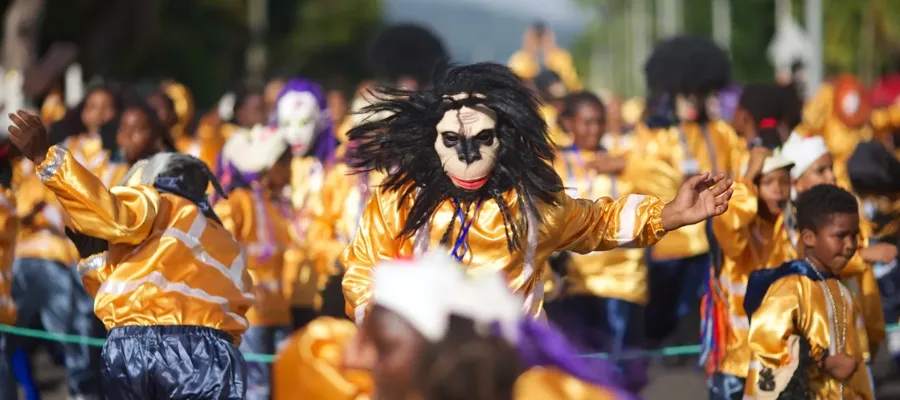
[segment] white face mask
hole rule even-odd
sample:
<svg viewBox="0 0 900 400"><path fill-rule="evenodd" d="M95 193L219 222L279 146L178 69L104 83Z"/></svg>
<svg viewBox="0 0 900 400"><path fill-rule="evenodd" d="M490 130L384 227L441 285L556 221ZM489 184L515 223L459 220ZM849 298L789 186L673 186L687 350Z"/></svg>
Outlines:
<svg viewBox="0 0 900 400"><path fill-rule="evenodd" d="M276 105L276 114L278 127L291 147L293 154L298 155L305 154L311 145L320 126L320 121L323 116L316 99L312 93L295 91L284 94L278 101Z"/></svg>
<svg viewBox="0 0 900 400"><path fill-rule="evenodd" d="M444 170L456 186L466 190L476 190L482 187L487 181L496 163L500 148L500 143L496 135L496 113L486 106L477 105L472 107L463 107L457 110L448 110L436 126L438 135L435 144L435 149L441 161ZM453 97L458 99L465 95L461 94Z"/></svg>

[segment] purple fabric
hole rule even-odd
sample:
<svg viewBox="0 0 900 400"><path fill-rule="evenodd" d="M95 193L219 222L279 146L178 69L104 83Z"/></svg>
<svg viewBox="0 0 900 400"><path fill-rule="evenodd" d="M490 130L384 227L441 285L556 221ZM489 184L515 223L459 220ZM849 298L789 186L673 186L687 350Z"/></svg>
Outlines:
<svg viewBox="0 0 900 400"><path fill-rule="evenodd" d="M724 90L719 93L719 102L721 110L721 119L730 123L737 108L743 89L742 85L732 84Z"/></svg>
<svg viewBox="0 0 900 400"><path fill-rule="evenodd" d="M286 93L293 92L309 92L315 97L322 115L323 120L311 147L313 155L324 165L329 165L333 160L335 151L338 144L334 131L335 127L330 115L325 94L320 85L311 80L300 78L292 78L286 82L285 86L279 94L276 100L276 104ZM273 118L270 122L270 126L277 127L277 119Z"/></svg>
<svg viewBox="0 0 900 400"><path fill-rule="evenodd" d="M608 360L597 358L581 358L577 349L565 339L563 335L544 321L538 321L531 318L526 318L519 323L516 347L521 358L528 367L542 366L549 367L554 367L585 382L594 384L615 392L616 398L624 400L638 399L633 395L628 393L615 378L614 368Z"/></svg>

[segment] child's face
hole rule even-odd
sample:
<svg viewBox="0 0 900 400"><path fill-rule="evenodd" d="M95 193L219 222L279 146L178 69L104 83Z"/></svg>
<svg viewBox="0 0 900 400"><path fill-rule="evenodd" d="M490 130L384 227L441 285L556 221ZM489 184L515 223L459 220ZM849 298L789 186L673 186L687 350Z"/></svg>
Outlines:
<svg viewBox="0 0 900 400"><path fill-rule="evenodd" d="M833 274L839 274L856 252L858 247L859 225L859 215L855 213L841 213L828 216L822 216L822 218L829 218L829 221L816 232L810 229L804 229L800 234L806 249Z"/></svg>
<svg viewBox="0 0 900 400"><path fill-rule="evenodd" d="M587 103L583 103L577 107L576 111L572 117L564 120L563 123L567 131L572 133L576 147L585 150L595 150L598 146L605 126L605 122L600 108L593 104Z"/></svg>
<svg viewBox="0 0 900 400"><path fill-rule="evenodd" d="M160 121L162 121L165 126L170 127L176 125L178 121L175 111L163 97L164 95L160 93L156 93L147 99L148 104L154 109L157 114Z"/></svg>
<svg viewBox="0 0 900 400"><path fill-rule="evenodd" d="M266 173L265 177L267 181L266 183L270 189L277 191L280 190L290 184L291 178L291 154L288 150L279 159Z"/></svg>
<svg viewBox="0 0 900 400"><path fill-rule="evenodd" d="M768 173L760 177L758 186L761 205L767 209L769 215L775 216L780 214L783 210L784 206L790 198L790 176L788 168L782 168Z"/></svg>
<svg viewBox="0 0 900 400"><path fill-rule="evenodd" d="M83 123L89 133L96 133L100 126L110 121L115 115L115 110L111 94L105 90L95 90L90 92L85 100L84 106L82 110L81 117Z"/></svg>
<svg viewBox="0 0 900 400"><path fill-rule="evenodd" d="M342 92L338 90L330 90L327 95L327 100L328 107L332 121L336 124L341 123L347 114L348 110L347 101Z"/></svg>
<svg viewBox="0 0 900 400"><path fill-rule="evenodd" d="M120 125L116 137L117 144L122 150L127 161L132 164L136 162L146 154L152 152L157 143L150 125L148 116L143 111L136 109L128 109L123 112Z"/></svg>
<svg viewBox="0 0 900 400"><path fill-rule="evenodd" d="M415 368L426 340L408 322L395 313L379 307L375 307L365 320L362 327L364 346L374 347L377 357L372 373L380 398L391 399L403 399L410 395L414 385Z"/></svg>
<svg viewBox="0 0 900 400"><path fill-rule="evenodd" d="M267 118L267 114L262 93L255 93L247 96L236 111L236 121L239 126L249 128L259 124L264 124Z"/></svg>
<svg viewBox="0 0 900 400"><path fill-rule="evenodd" d="M803 174L794 181L794 187L798 193L802 193L816 185L825 184L835 185L836 181L833 169L833 160L830 154L825 154L818 159L803 172Z"/></svg>

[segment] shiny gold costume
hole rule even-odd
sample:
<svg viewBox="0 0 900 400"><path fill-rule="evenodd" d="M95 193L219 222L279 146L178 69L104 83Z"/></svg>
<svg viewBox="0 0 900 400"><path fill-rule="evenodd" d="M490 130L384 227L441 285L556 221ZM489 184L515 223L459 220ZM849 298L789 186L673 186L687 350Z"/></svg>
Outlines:
<svg viewBox="0 0 900 400"><path fill-rule="evenodd" d="M640 148L646 155L658 157L682 173L709 171L713 173L727 173L733 176L738 175L746 153L746 144L725 121L716 120L706 123L706 136L698 123L687 122L669 129L650 129L640 123L635 130L635 148ZM671 233L653 247L652 252L654 260L667 260L688 258L709 252L709 246L706 234L706 221L698 224L683 227ZM662 199L673 199L679 186L675 185L673 193L661 194Z"/></svg>
<svg viewBox="0 0 900 400"><path fill-rule="evenodd" d="M749 333L749 345L752 359L745 386L745 399L754 397L758 393L762 370L768 368L776 372L790 363L791 356L787 341L790 335L800 335L810 342L813 359L821 359L830 354L845 353L856 359L858 366L853 376L844 385L843 399L874 400L869 374L865 365L866 358L859 339L866 335L853 322L859 317L859 309L848 290L835 279L816 281L801 275L791 275L779 279L770 286L759 309L754 312ZM839 382L829 376L816 365L809 368L810 389L817 399L837 399ZM833 313L837 313L838 321L846 322L846 345L844 349L836 349L837 337L842 330L842 326L834 326ZM837 310L833 309L825 291L825 285L832 294ZM843 291L847 304L841 303L841 296L839 291Z"/></svg>
<svg viewBox="0 0 900 400"><path fill-rule="evenodd" d="M553 144L559 148L565 148L571 146L573 142L572 136L568 133L564 131L560 125L558 113L557 109L553 105L547 104L542 104L539 109L548 127L549 139Z"/></svg>
<svg viewBox="0 0 900 400"><path fill-rule="evenodd" d="M833 170L838 186L845 188L852 188L847 169L847 162L855 149L860 140L868 140L874 135L869 126L856 129L846 126L834 112L834 86L829 83L824 83L820 87L815 97L804 105L801 124L794 129L805 136L819 135L824 139L834 161Z"/></svg>
<svg viewBox="0 0 900 400"><path fill-rule="evenodd" d="M632 195L617 199L601 198L596 201L573 199L561 191L557 195L558 205L536 204L541 221L529 269L526 256L531 246L524 237L520 250L513 252L508 250L502 215L496 202L489 200L476 212L467 236L469 249L460 261L474 270L504 271L511 289L526 297L526 306L533 315L541 315L543 301L542 270L536 267L544 266L551 254L557 251L571 251L582 254L621 247L646 247L658 241L666 233L662 226L661 212L665 202L653 197ZM397 238L415 198L402 197L398 191L387 192L380 188L375 190L363 213L357 234L341 257L341 263L348 268L343 280L347 314L360 321L371 299L372 268L380 261L412 256L414 252L413 238ZM445 200L434 211L430 220L430 235L421 239L426 240L431 248L438 247L445 230L453 218L459 218L452 200ZM509 191L503 197L514 218L527 212L519 208L515 191ZM449 237L458 237L460 224L456 223Z"/></svg>
<svg viewBox="0 0 900 400"><path fill-rule="evenodd" d="M108 188L113 186L118 183L127 172L128 168L111 161L111 155L108 150L104 149L102 141L99 135L93 134L81 134L68 137L63 141L62 146L70 152L77 162L100 179L101 183Z"/></svg>
<svg viewBox="0 0 900 400"><path fill-rule="evenodd" d="M615 393L604 388L589 384L552 367L533 367L518 377L515 383L513 398L519 400L613 400L618 398Z"/></svg>
<svg viewBox="0 0 900 400"><path fill-rule="evenodd" d="M37 258L58 262L64 265L73 266L79 261L80 257L75 246L65 234L66 217L54 194L45 187L34 170L34 164L29 160L22 158L13 164L13 176L12 185L16 189L14 193L17 213L22 218L33 214L27 224L20 221L19 232L15 253L16 258ZM35 209L41 207L40 212Z"/></svg>
<svg viewBox="0 0 900 400"><path fill-rule="evenodd" d="M13 276L12 271L18 224L15 200L11 193L8 189L0 188L0 324L15 325L17 318L17 309L12 296Z"/></svg>
<svg viewBox="0 0 900 400"><path fill-rule="evenodd" d="M579 91L583 88L570 53L562 48L555 48L549 51L543 51L544 61L546 68L556 72L570 91ZM511 56L507 64L512 71L522 78L528 80L534 79L539 73L542 67L539 63L536 55L530 52L523 50L519 50Z"/></svg>
<svg viewBox="0 0 900 400"><path fill-rule="evenodd" d="M310 322L306 327L289 338L286 345L279 353L273 367L273 400L369 400L374 390L374 383L370 375L364 372L344 369L341 364L344 349L356 335L358 330L355 324L349 321L327 317L321 317Z"/></svg>
<svg viewBox="0 0 900 400"><path fill-rule="evenodd" d="M323 214L326 204L320 198L326 175L326 169L316 157L295 157L291 163L291 202L295 211L294 224L297 237L304 242L303 246L297 247L289 254L290 260L285 266L282 277L285 296L292 307L317 308L321 305L320 291L327 279L327 275L320 265L315 250L319 243L326 242L330 236L327 232L321 232L322 226L315 223L316 217Z"/></svg>
<svg viewBox="0 0 900 400"><path fill-rule="evenodd" d="M724 214L713 219L713 231L723 254L723 260L719 277L719 286L725 296L728 315L726 324L727 333L723 359L717 371L740 377L745 377L750 363L750 351L747 345L747 339L750 321L743 306L749 275L753 270L769 267L768 260L776 243L774 237L774 223L758 217L758 197L756 185L740 178L733 183L734 194L729 202L729 208Z"/></svg>
<svg viewBox="0 0 900 400"><path fill-rule="evenodd" d="M620 299L639 304L646 304L648 299L647 272L643 259L644 249L616 249L607 251L601 251L583 255L573 254L569 265L567 279L570 294L590 294L595 296ZM664 163L654 160L643 159L637 154L628 158L626 169L618 176L596 174L589 166L597 154L591 151L566 150L559 153L556 159L555 168L562 178L568 194L574 198L597 199L605 196L615 198L625 194L640 193L653 194L659 192L657 183L664 180L667 172L670 178L674 175L674 171ZM649 179L655 175L657 179Z"/></svg>
<svg viewBox="0 0 900 400"><path fill-rule="evenodd" d="M248 292L253 283L245 268L245 259L239 246L225 228L204 216L195 204L180 196L160 193L148 186L106 188L90 171L76 161L73 155L61 147L53 146L49 150L45 160L37 169L38 176L55 195L71 219L70 225L79 232L108 241L109 251L86 258L77 267L88 293L95 298L95 312L108 329L119 326L190 325L203 326L221 330L231 335L237 343L248 325L244 315L254 299Z"/></svg>
<svg viewBox="0 0 900 400"><path fill-rule="evenodd" d="M236 189L230 193L228 198L218 202L214 208L223 225L243 247L247 255L249 272L253 280L256 301L246 315L251 326L287 326L291 324L290 306L284 296L282 285L282 277L285 264L293 259L286 256L293 248L298 241L293 231L292 223L293 212L287 202L280 202L271 192L246 189Z"/></svg>
<svg viewBox="0 0 900 400"><path fill-rule="evenodd" d="M867 360L871 359L870 350L878 347L885 336L885 322L880 293L871 266L864 261L858 251L841 272L841 277L851 290L856 298L862 317L857 323L862 334L863 341L862 345L864 354ZM788 261L798 259L803 252L803 245L799 238L799 234L792 226L790 215L786 222L784 212L776 221L774 227L774 244L768 262L769 267L780 265ZM860 240L860 248L864 247L865 237Z"/></svg>
<svg viewBox="0 0 900 400"><path fill-rule="evenodd" d="M197 157L209 166L212 171L216 171L218 158L224 146L226 138L234 129L233 125L222 123L217 115L208 115L200 119L195 135L191 136L186 134L175 138L175 146L177 151Z"/></svg>
<svg viewBox="0 0 900 400"><path fill-rule="evenodd" d="M41 106L40 115L45 124L51 124L63 119L67 110L62 94L59 90L54 90L49 94L48 94Z"/></svg>

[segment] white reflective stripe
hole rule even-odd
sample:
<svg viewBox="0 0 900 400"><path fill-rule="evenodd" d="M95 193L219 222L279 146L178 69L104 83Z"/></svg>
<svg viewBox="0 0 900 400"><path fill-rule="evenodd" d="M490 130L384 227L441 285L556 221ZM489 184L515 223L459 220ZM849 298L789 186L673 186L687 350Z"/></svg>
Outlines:
<svg viewBox="0 0 900 400"><path fill-rule="evenodd" d="M83 277L87 274L93 271L102 267L106 264L107 260L107 251L102 253L92 255L78 263L77 268L78 273Z"/></svg>
<svg viewBox="0 0 900 400"><path fill-rule="evenodd" d="M365 317L367 303L363 303L359 305L354 309L354 315L356 324L361 327L363 323L363 321Z"/></svg>
<svg viewBox="0 0 900 400"><path fill-rule="evenodd" d="M735 296L746 296L747 284L745 283L733 282L728 278L724 275L720 275L720 285L725 288L728 294Z"/></svg>
<svg viewBox="0 0 900 400"><path fill-rule="evenodd" d="M247 320L242 316L230 311L228 299L212 295L201 289L191 287L183 283L169 281L162 274L157 271L153 271L145 277L130 281L122 281L108 280L102 284L95 298L99 298L101 294L109 294L115 296L120 296L134 291L144 284L150 284L155 286L164 292L175 292L211 303L218 304L222 307L223 312L230 316L243 326L248 326Z"/></svg>
<svg viewBox="0 0 900 400"><path fill-rule="evenodd" d="M760 371L762 368L761 362L757 361L751 361L749 364L749 370L758 371Z"/></svg>
<svg viewBox="0 0 900 400"><path fill-rule="evenodd" d="M263 289L267 291L274 292L280 291L282 287L282 282L277 280L264 280L255 283L256 287Z"/></svg>
<svg viewBox="0 0 900 400"><path fill-rule="evenodd" d="M753 396L744 395L742 398L742 400L755 400L757 399Z"/></svg>
<svg viewBox="0 0 900 400"><path fill-rule="evenodd" d="M232 263L230 267L227 267L210 255L203 247L200 238L207 225L207 219L202 213L198 213L191 225L188 232L184 232L174 227L170 227L163 233L162 237L168 237L173 238L181 242L191 250L197 260L214 267L227 277L242 294L246 300L254 298L244 286L242 277L246 264L246 255L243 250L240 250L238 255Z"/></svg>
<svg viewBox="0 0 900 400"><path fill-rule="evenodd" d="M748 316L731 315L730 319L731 327L735 329L748 330L750 329L750 324Z"/></svg>
<svg viewBox="0 0 900 400"><path fill-rule="evenodd" d="M636 246L636 239L635 230L638 218L637 211L638 208L646 196L642 195L628 195L624 206L620 214L620 227L617 233L616 238L619 247L624 248L632 248Z"/></svg>

